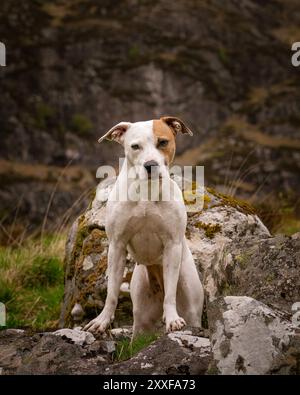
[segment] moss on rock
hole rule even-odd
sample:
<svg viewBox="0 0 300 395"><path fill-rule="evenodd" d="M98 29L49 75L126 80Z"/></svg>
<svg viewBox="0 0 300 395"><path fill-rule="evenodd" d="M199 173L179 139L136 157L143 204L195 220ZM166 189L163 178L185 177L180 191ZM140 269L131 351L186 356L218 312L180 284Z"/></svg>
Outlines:
<svg viewBox="0 0 300 395"><path fill-rule="evenodd" d="M256 214L256 210L248 203L244 201L222 193L216 191L212 188L207 188L207 191L214 196L219 199L219 203L217 203L210 207L230 206L247 215L254 215Z"/></svg>
<svg viewBox="0 0 300 395"><path fill-rule="evenodd" d="M203 229L205 233L205 236L211 239L215 236L216 233L221 231L221 225L217 224L211 224L209 223L207 224L201 221L198 221L194 226L199 229Z"/></svg>

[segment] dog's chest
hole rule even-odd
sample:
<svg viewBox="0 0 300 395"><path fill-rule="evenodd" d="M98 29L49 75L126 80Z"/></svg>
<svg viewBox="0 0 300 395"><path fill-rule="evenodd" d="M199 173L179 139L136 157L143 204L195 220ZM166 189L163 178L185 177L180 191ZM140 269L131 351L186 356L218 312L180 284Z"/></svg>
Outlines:
<svg viewBox="0 0 300 395"><path fill-rule="evenodd" d="M130 236L128 246L130 252L139 263L149 265L156 263L161 259L165 241L168 237L168 230L162 214L158 206L154 202L153 204L141 205L134 210L131 217L128 221L127 227L127 231Z"/></svg>

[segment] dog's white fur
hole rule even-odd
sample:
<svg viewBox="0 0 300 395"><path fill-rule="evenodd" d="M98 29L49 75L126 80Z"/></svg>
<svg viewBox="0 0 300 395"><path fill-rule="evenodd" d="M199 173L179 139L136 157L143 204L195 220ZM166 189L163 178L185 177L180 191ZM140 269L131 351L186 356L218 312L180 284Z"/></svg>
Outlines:
<svg viewBox="0 0 300 395"><path fill-rule="evenodd" d="M106 302L101 314L86 325L85 329L94 332L103 332L113 320L123 276L128 250L137 263L134 270L130 286L134 317L133 336L141 332L150 332L154 330L156 322L163 317L167 332L181 329L186 324L193 326L201 327L201 319L204 295L203 290L192 255L187 244L185 236L187 217L181 191L175 182L170 179L165 157L157 147L156 137L153 131L153 121L132 123L122 122L110 130L100 141L107 137L124 145L125 155L125 161L107 203L106 230L109 241L108 262L108 282ZM128 171L135 169L137 178L148 181L148 174L143 164L151 160L157 161L160 178L166 178L170 181L174 194L173 198L169 201L115 201L116 193L124 193L124 189L129 189L133 180L128 178ZM133 150L132 145L139 145L139 149ZM178 128L177 118L174 126Z"/></svg>

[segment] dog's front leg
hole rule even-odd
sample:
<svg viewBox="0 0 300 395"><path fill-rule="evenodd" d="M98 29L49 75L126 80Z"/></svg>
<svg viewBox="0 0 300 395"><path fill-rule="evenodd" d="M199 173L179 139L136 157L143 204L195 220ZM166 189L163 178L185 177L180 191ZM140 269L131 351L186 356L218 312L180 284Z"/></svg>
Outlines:
<svg viewBox="0 0 300 395"><path fill-rule="evenodd" d="M109 246L108 257L108 278L107 295L105 305L101 313L95 319L91 321L85 326L84 330L88 330L92 332L104 332L109 325L114 319L114 315L116 307L118 302L118 298L123 277L126 260L126 246L116 242L112 242Z"/></svg>
<svg viewBox="0 0 300 395"><path fill-rule="evenodd" d="M186 324L183 318L179 317L178 312L177 314L176 299L177 287L181 262L182 258L182 243L174 243L169 242L165 247L163 257L163 270L164 292L165 292L163 309L164 313L163 317L166 324L166 331L169 332L179 330L183 328Z"/></svg>

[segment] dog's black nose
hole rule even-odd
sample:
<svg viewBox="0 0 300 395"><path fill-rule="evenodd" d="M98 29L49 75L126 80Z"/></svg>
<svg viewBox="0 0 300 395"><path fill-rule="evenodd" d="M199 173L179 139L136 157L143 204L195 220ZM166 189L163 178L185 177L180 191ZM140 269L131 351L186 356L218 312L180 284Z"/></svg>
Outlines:
<svg viewBox="0 0 300 395"><path fill-rule="evenodd" d="M151 161L148 161L144 163L144 167L148 173L149 175L151 172L152 167L157 167L158 165L159 164L155 161L153 160L149 160Z"/></svg>

